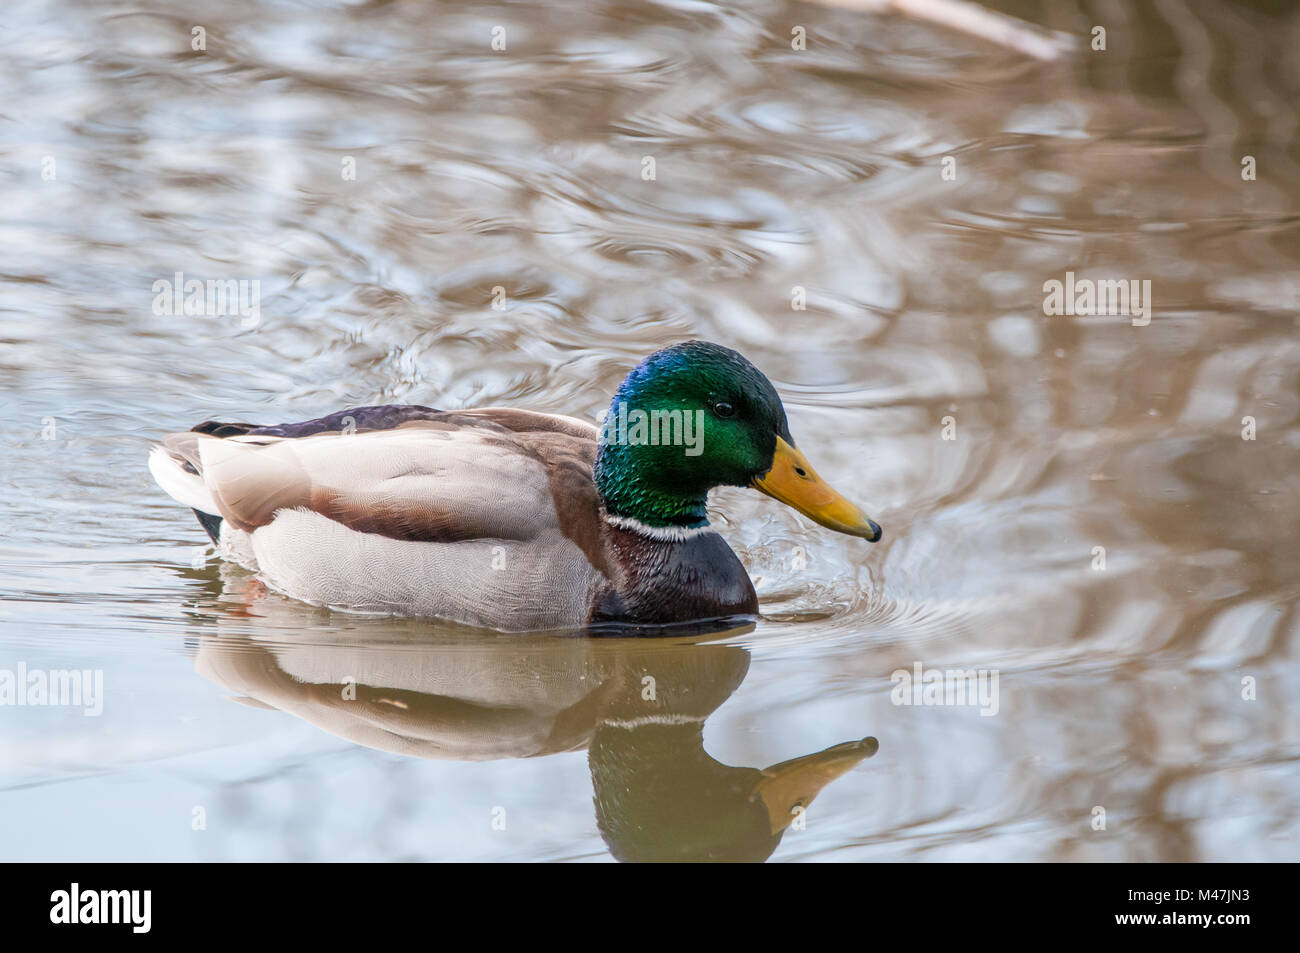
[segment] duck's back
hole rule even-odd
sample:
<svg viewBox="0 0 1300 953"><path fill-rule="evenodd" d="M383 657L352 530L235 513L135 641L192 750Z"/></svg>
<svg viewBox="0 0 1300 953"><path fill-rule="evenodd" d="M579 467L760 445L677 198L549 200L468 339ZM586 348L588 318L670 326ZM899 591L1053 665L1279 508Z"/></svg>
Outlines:
<svg viewBox="0 0 1300 953"><path fill-rule="evenodd" d="M432 616L509 631L586 625L595 596L608 582L599 500L591 478L598 432L594 426L573 418L508 409L444 412L414 405L354 408L313 421L268 427L210 422L167 438L151 459L151 468L163 489L195 509L227 555L258 571L271 587L302 601L360 611Z"/></svg>

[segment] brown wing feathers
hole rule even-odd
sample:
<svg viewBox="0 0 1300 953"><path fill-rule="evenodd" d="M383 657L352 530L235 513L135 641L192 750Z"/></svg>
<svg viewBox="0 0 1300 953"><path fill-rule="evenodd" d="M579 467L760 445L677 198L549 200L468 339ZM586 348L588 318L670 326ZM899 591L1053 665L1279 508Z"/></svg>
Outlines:
<svg viewBox="0 0 1300 953"><path fill-rule="evenodd" d="M602 522L591 471L596 449L596 428L576 419L512 409L439 412L426 407L381 407L349 409L314 421L265 427L208 421L188 433L167 438L168 450L201 469L224 518L247 532L268 524L280 508L307 508L358 531L404 540L448 543L481 538L527 539L550 520L583 551L593 566L609 574L601 542Z"/></svg>

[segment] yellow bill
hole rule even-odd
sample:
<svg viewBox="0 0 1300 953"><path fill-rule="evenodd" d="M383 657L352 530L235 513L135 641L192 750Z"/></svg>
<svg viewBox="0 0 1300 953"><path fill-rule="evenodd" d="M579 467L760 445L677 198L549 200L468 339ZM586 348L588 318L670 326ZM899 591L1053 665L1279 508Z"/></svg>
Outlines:
<svg viewBox="0 0 1300 953"><path fill-rule="evenodd" d="M753 487L802 513L819 524L835 531L863 538L876 543L881 537L882 531L880 526L818 476L802 453L778 436L772 467L767 474L753 481Z"/></svg>
<svg viewBox="0 0 1300 953"><path fill-rule="evenodd" d="M873 736L859 741L837 745L820 752L763 769L749 798L762 800L768 812L771 833L775 834L789 825L794 817L796 808L806 809L824 787L864 760L874 755L878 749L878 742Z"/></svg>

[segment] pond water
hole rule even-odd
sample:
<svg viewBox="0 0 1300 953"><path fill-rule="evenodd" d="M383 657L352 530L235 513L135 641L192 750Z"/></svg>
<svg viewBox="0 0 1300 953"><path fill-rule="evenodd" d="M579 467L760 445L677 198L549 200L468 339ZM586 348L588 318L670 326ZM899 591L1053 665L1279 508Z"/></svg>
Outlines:
<svg viewBox="0 0 1300 953"><path fill-rule="evenodd" d="M933 24L811 4L605 3L543 5L388 2L17 2L6 4L0 64L0 674L86 670L103 681L93 706L0 706L0 858L29 860L431 859L593 860L719 857L783 860L1256 860L1300 858L1300 721L1290 700L1300 674L1300 119L1299 18L1288 3L1003 3L1003 11L1078 38L1074 52L1043 62ZM658 347L694 337L740 349L778 385L796 438L823 475L885 526L879 545L835 535L748 490L716 492L710 513L757 583L764 615L753 627L664 641L505 636L422 621L355 617L294 603L214 558L194 517L155 487L145 464L153 440L206 419L300 420L357 404L508 405L594 417L632 364ZM226 316L167 313L154 287L175 278L256 282L256 307ZM1128 314L1048 314L1046 282L1137 281ZM982 670L982 704L900 704L902 677ZM1092 26L1106 27L1107 50L1090 49ZM640 717L649 684L659 718Z"/></svg>

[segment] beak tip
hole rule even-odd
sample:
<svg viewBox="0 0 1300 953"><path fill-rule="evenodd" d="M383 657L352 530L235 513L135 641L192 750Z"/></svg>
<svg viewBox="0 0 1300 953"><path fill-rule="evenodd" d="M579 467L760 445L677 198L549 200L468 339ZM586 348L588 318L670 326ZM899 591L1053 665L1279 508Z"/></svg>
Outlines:
<svg viewBox="0 0 1300 953"><path fill-rule="evenodd" d="M872 520L867 520L868 523L873 533L872 536L864 537L870 542L878 542L882 537L883 531L879 524Z"/></svg>

